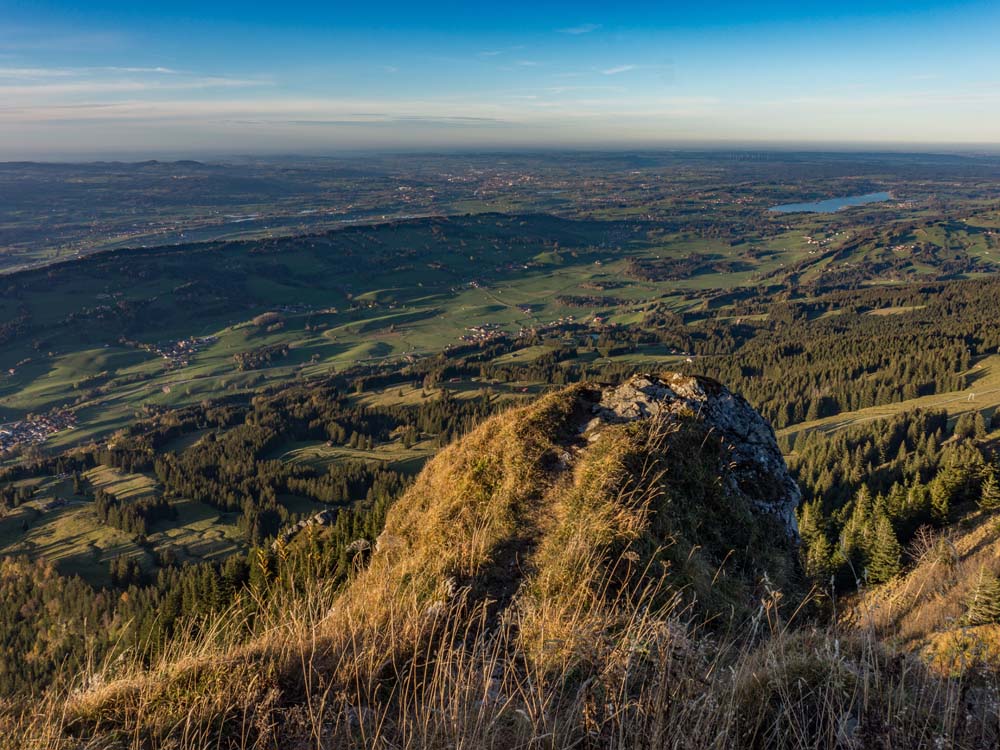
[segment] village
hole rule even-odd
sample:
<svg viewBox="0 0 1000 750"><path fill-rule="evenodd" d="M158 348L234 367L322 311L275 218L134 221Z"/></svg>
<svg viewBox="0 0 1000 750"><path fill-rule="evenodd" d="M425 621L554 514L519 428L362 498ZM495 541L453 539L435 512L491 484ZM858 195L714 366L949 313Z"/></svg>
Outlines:
<svg viewBox="0 0 1000 750"><path fill-rule="evenodd" d="M41 444L53 433L74 427L77 419L74 414L65 410L57 410L45 415L36 416L29 419L17 421L0 425L0 456L21 447Z"/></svg>
<svg viewBox="0 0 1000 750"><path fill-rule="evenodd" d="M218 342L217 336L206 336L204 337L193 337L182 339L176 341L142 346L147 350L160 356L168 362L171 367L183 367L189 364L190 356L199 350Z"/></svg>
<svg viewBox="0 0 1000 750"><path fill-rule="evenodd" d="M466 328L467 333L461 336L460 341L467 343L484 343L493 340L503 338L507 335L498 323L485 323L479 325Z"/></svg>

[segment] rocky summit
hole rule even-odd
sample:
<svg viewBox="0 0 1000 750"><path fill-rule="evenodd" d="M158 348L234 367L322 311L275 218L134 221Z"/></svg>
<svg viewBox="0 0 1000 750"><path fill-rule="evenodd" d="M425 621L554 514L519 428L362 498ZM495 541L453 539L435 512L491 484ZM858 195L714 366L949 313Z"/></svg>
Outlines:
<svg viewBox="0 0 1000 750"><path fill-rule="evenodd" d="M750 499L755 508L779 518L790 538L799 538L795 512L801 500L801 491L789 472L771 427L742 396L733 393L723 385L709 378L670 373L661 375L639 375L618 386L601 388L599 401L592 406L593 417L580 430L591 441L600 438L602 425L623 423L644 419L676 419L680 417L694 417L708 429L709 436L722 441L731 459L725 478L730 491L740 493Z"/></svg>

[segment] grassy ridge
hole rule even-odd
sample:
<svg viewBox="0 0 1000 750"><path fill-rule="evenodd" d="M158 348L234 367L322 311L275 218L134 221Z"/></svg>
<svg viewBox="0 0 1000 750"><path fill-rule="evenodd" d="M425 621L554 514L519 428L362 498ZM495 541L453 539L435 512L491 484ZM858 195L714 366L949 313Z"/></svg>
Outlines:
<svg viewBox="0 0 1000 750"><path fill-rule="evenodd" d="M751 599L745 595L761 574L744 560L714 559L682 531L700 525L671 527L670 521L705 509L674 494L692 474L724 466L704 451L706 436L649 423L644 429L611 426L586 448L574 443L588 389L577 386L494 418L436 456L390 513L375 551L358 548L358 572L338 597L316 580L295 596L281 589L263 594L265 605L248 641L224 617L200 639L180 637L160 660L149 666L120 661L86 678L89 688L51 699L31 716L12 715L5 736L52 749L67 738L108 748L295 747L437 747L780 748L830 747L843 742L865 747L988 746L999 739L994 713L967 710L970 681L936 675L914 659L892 652L878 642L872 629L850 632L811 628L797 621L804 614L768 587ZM704 605L715 595L730 606L728 628ZM765 565L768 545L759 540L747 548Z"/></svg>

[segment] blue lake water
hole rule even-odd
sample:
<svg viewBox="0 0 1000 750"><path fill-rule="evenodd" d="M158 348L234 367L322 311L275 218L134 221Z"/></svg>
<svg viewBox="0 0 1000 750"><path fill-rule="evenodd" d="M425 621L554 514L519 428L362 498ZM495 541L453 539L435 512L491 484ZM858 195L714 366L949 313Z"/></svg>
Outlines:
<svg viewBox="0 0 1000 750"><path fill-rule="evenodd" d="M808 203L796 203L779 205L768 209L773 212L784 213L804 212L813 213L832 213L845 208L890 200L892 196L887 192L876 192L867 194L834 198Z"/></svg>

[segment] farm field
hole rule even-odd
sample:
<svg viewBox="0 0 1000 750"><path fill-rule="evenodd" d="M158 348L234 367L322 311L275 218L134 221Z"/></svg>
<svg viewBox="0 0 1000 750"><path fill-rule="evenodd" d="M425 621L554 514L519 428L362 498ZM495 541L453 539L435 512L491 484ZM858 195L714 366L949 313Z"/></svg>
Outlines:
<svg viewBox="0 0 1000 750"><path fill-rule="evenodd" d="M31 501L5 513L0 520L0 555L21 555L53 561L60 571L68 575L79 575L94 586L109 585L109 563L118 558L136 559L148 572L155 570L157 556L168 551L181 562L222 558L245 546L233 519L202 503L181 499L170 502L176 513L176 518L157 522L142 539L113 527L100 520L94 512L92 491L99 489L111 493L127 503L156 496L160 492L155 479L145 474L129 474L108 466L98 466L82 474L85 494L75 496L71 480L56 478L24 483L34 488L35 494Z"/></svg>
<svg viewBox="0 0 1000 750"><path fill-rule="evenodd" d="M433 440L421 440L406 448L399 441L375 446L372 450L354 449L344 446L329 446L323 443L302 442L283 445L273 454L280 461L306 465L323 470L334 464L347 460L378 462L390 468L410 474L416 473L427 459L440 448Z"/></svg>
<svg viewBox="0 0 1000 750"><path fill-rule="evenodd" d="M147 409L170 408L297 379L429 356L463 343L531 330L566 326L639 325L652 308L696 316L709 309L721 319L735 298L783 279L822 280L861 260L878 266L894 229L861 240L862 232L843 229L844 215L824 231L821 218L774 219L768 234L733 245L682 232L664 232L645 222L564 220L552 217L483 215L446 219L414 220L265 242L214 243L101 254L41 273L32 271L6 276L13 292L0 302L0 313L15 333L0 340L0 420L11 422L56 409L72 410L77 428L51 437L51 445L60 449L112 434ZM914 240L950 253L969 252L974 264L992 263L985 248L972 254L969 237L989 245L995 212L975 215L980 225L937 222L912 232ZM936 255L890 266L890 274L933 275ZM660 353L671 363L669 351L641 355L653 366ZM891 307L872 314L893 314Z"/></svg>
<svg viewBox="0 0 1000 750"><path fill-rule="evenodd" d="M10 300L5 313L15 317L26 302L32 329L49 338L43 351L7 346L3 357L15 366L0 382L0 410L8 421L58 407L71 408L81 416L79 431L52 444L59 445L88 440L123 426L141 406L174 406L295 377L323 374L362 364L432 354L469 336L471 326L509 333L566 319L586 320L596 315L628 315L616 299L615 306L593 302L566 304L564 299L586 297L588 283L622 281L624 262L613 262L597 271L586 263L525 271L516 277L502 268L486 270L458 259L459 265L440 270L410 286L366 276L363 295L344 291L355 285L341 274L321 289L306 289L298 282L281 285L251 277L244 284L253 308L225 309L215 305L216 314L200 309L198 319L191 319L182 302L160 314L142 313L130 321L101 311L93 323L72 322L108 306L100 302L115 299L117 306L161 307L163 295L172 286L175 294L187 272L177 265L178 279L171 283L160 266L154 286L121 285L121 293L78 272L53 285L53 304L37 289L20 303ZM666 289L653 284L628 285L621 301L638 307L658 298L674 299L683 294L684 282ZM280 348L280 355L245 370L236 363L235 356ZM176 336L179 341L207 337L208 343L196 343L180 356L156 355L170 345L161 342ZM602 227L569 225L574 242L600 239ZM252 323L253 318L276 310L280 322L265 329ZM294 251L283 255L283 267L305 269L306 250L296 262ZM547 242L519 251L529 264ZM584 247L579 251L588 257L617 253ZM421 237L419 225L403 233ZM565 235L565 221L552 231ZM88 349L80 341L95 341ZM177 249L178 262L185 253Z"/></svg>
<svg viewBox="0 0 1000 750"><path fill-rule="evenodd" d="M844 332L868 322L906 334L938 325L931 298L912 301L911 282L941 284L988 278L1000 260L1000 211L985 187L965 192L910 176L855 176L859 166L812 159L849 176L782 181L781 176L816 167L791 160L759 170L710 160L678 174L622 161L614 179L565 162L484 188L474 200L457 187L405 203L394 198L374 219L348 223L344 212L318 210L293 221L288 208L257 201L231 221L190 210L183 230L153 225L84 246L43 247L28 241L0 263L0 430L17 426L33 439L0 453L0 469L123 445L143 457L136 472L112 467L109 455L79 472L80 495L62 470L33 477L34 494L0 518L0 553L47 560L97 586L107 586L113 558L134 559L147 577L170 565L226 560L280 529L324 510L356 507L372 489L405 483L439 448L485 416L579 379L614 380L634 371L708 373L740 389L789 439L808 431L830 432L918 407L944 407L954 418L976 408L989 420L1000 405L1000 365L995 354L977 358L956 391L937 373L932 395L852 410L850 388L839 394L838 414L816 420L785 406L782 381L781 358L822 359L823 351L799 351L815 334L834 347ZM323 392L323 416L278 422L281 435L261 448L240 442L270 398L294 415L315 399L281 401L296 390ZM98 518L93 494L100 490L128 506L166 501L170 511L144 524L145 534L128 533ZM895 199L831 214L774 214L770 206L885 190ZM238 489L215 480L216 447L230 437L232 456L248 457ZM200 498L157 480L156 458L191 463L183 477ZM137 183L161 181L168 168L151 165L129 177ZM56 430L32 430L30 425L53 414L61 415ZM152 445L133 443L146 429L163 431ZM67 224L59 230L66 239L80 230ZM170 245L146 242L155 236L170 237ZM310 198L298 211L317 210Z"/></svg>

